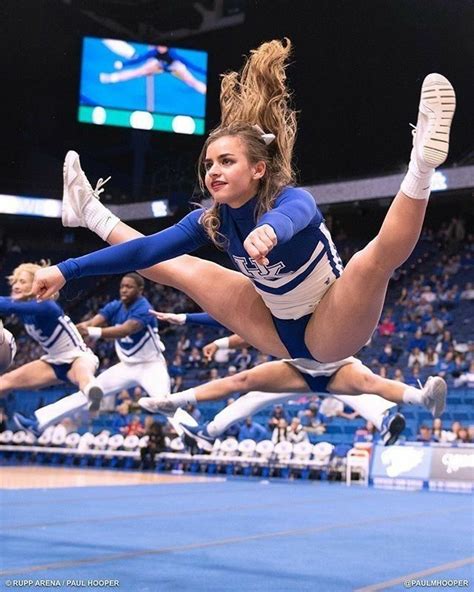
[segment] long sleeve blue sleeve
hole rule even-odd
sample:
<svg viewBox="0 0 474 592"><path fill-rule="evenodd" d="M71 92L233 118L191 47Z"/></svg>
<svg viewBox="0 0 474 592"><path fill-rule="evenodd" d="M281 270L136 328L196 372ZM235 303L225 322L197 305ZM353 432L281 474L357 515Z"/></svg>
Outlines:
<svg viewBox="0 0 474 592"><path fill-rule="evenodd" d="M212 317L207 313L186 313L186 319L185 324L197 324L205 326L210 326L218 328L222 328L226 329L227 328Z"/></svg>
<svg viewBox="0 0 474 592"><path fill-rule="evenodd" d="M322 215L316 204L314 199L310 193L300 188L289 187L278 197L273 208L262 216L258 222L257 227L267 224L273 228L277 236L278 243L281 244L289 241L292 237L311 223L315 218L319 225L322 221Z"/></svg>
<svg viewBox="0 0 474 592"><path fill-rule="evenodd" d="M66 280L88 276L107 274L116 274L134 270L147 268L155 264L193 251L209 241L199 223L200 211L196 209L177 224L156 234L109 247L74 259L69 259L57 265Z"/></svg>
<svg viewBox="0 0 474 592"><path fill-rule="evenodd" d="M16 301L8 297L0 297L0 314L32 314L30 315L48 314L52 312L56 312L57 306L54 302L50 301L38 302L34 300L28 301Z"/></svg>

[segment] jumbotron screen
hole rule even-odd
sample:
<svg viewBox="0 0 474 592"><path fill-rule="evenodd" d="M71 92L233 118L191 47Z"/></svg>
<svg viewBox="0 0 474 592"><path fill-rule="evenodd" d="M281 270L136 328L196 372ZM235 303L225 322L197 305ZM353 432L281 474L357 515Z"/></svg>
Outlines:
<svg viewBox="0 0 474 592"><path fill-rule="evenodd" d="M207 84L207 52L159 45L150 45L121 40L84 37L83 44L78 120L84 123L115 126L189 134L204 134Z"/></svg>

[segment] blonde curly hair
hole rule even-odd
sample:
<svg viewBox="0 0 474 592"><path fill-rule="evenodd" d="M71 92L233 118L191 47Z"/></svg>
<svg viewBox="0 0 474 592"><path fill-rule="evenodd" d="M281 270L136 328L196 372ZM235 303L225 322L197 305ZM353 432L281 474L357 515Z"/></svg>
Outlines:
<svg viewBox="0 0 474 592"><path fill-rule="evenodd" d="M206 194L205 181L205 159L208 146L217 139L226 136L238 136L245 145L248 160L252 164L262 161L266 163L266 171L260 182L258 203L255 214L256 220L271 208L278 195L285 186L295 183L295 175L292 164L293 151L297 128L296 115L290 104L290 93L286 86L286 70L291 52L291 42L286 37L283 41L275 40L264 43L251 53L240 71L227 73L222 76L220 99L221 111L221 124L211 132L202 149L198 163L199 184L202 192ZM225 243L225 239L219 232L220 225L219 204L215 203L201 216L201 222L214 243L222 247ZM266 133L275 134L275 140L267 146L261 137L261 132L254 126L258 126Z"/></svg>

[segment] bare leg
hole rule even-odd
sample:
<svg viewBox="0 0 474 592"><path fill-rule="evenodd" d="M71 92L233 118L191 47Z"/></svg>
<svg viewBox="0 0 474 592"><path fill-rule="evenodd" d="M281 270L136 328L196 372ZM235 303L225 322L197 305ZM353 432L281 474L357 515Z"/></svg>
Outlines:
<svg viewBox="0 0 474 592"><path fill-rule="evenodd" d="M276 331L269 311L247 278L238 273L211 262L187 255L184 255L140 271L143 276L155 282L173 287L185 293L203 309L233 332L238 334L262 352L282 358L289 356ZM107 243L112 244L122 243L142 235L121 221L107 237Z"/></svg>
<svg viewBox="0 0 474 592"><path fill-rule="evenodd" d="M351 259L345 271L324 296L308 324L305 339L307 346L316 359L327 362L341 359L359 350L371 335L380 317L389 280L394 270L407 260L418 240L422 226L429 196L431 178L435 168L444 162L448 154L450 125L455 109L455 93L449 81L439 74L430 74L425 79L422 86L416 130L409 166L400 190L395 198L375 239Z"/></svg>
<svg viewBox="0 0 474 592"><path fill-rule="evenodd" d="M93 359L85 356L75 359L67 375L69 380L79 387L80 390L84 392L87 386L93 381L95 377L96 365Z"/></svg>
<svg viewBox="0 0 474 592"><path fill-rule="evenodd" d="M1 376L0 377L0 396L4 396L12 390L17 389L21 390L32 389L49 386L62 383L57 378L51 365L41 360L35 360Z"/></svg>
<svg viewBox="0 0 474 592"><path fill-rule="evenodd" d="M398 381L383 378L375 374L368 368L360 364L347 364L339 369L331 379L328 385L329 392L336 394L349 395L374 394L394 403L403 404L403 394L408 386Z"/></svg>
<svg viewBox="0 0 474 592"><path fill-rule="evenodd" d="M398 267L409 257L419 238L428 201L412 199L399 192L389 210L379 233L363 250L355 254L348 264L342 275L327 292L316 309L307 327L306 338L307 346L316 359L324 362L335 361L351 355L362 347L370 337L379 320L383 306L389 280L394 270Z"/></svg>
<svg viewBox="0 0 474 592"><path fill-rule="evenodd" d="M197 403L207 401L223 399L235 393L246 393L250 391L266 391L274 393L291 392L308 392L308 386L299 372L292 366L284 362L275 361L262 364L251 369L239 373L233 376L215 380L198 386L194 388ZM169 398L173 398L172 394Z"/></svg>

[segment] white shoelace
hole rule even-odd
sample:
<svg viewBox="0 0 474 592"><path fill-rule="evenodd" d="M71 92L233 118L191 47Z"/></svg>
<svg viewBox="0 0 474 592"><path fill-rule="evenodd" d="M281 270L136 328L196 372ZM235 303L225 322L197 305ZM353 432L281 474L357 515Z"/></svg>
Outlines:
<svg viewBox="0 0 474 592"><path fill-rule="evenodd" d="M103 187L111 178L111 176L110 176L104 180L103 178L99 178L96 184L95 188L92 192L95 197L100 200L100 196L102 192L103 193L105 189Z"/></svg>

